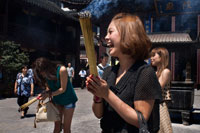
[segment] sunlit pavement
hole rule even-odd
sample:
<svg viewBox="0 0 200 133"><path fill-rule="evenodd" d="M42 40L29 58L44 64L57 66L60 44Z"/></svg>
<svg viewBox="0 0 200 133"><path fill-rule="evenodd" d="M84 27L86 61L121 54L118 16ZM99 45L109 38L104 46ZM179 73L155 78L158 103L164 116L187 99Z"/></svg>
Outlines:
<svg viewBox="0 0 200 133"><path fill-rule="evenodd" d="M36 111L37 102L31 105L30 104L30 109L29 109L27 117L23 119L20 119L20 113L16 110L18 110L18 106L16 102L17 98L8 98L4 99L0 99L0 133L52 133L54 124L51 122L37 123L37 128L33 128L34 122L34 115ZM76 105L76 110L75 110L73 119L72 124L72 133L100 133L101 131L100 127L99 126L99 121L93 114L91 109L92 101L92 95L85 89L75 88L75 90L79 99L79 100ZM174 133L200 133L200 124L192 124L188 126L184 126L183 124L177 123L173 123L173 127ZM200 102L195 101L199 104ZM200 99L196 99L196 100L200 100Z"/></svg>

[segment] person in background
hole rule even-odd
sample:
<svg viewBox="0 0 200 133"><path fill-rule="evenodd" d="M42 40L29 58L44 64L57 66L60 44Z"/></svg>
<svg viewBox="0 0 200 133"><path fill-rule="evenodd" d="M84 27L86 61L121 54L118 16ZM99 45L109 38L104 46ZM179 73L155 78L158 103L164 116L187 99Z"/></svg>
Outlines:
<svg viewBox="0 0 200 133"><path fill-rule="evenodd" d="M71 133L71 123L75 107L75 105L77 101L78 100L73 87L69 79L66 67L64 65L60 65L50 61L49 59L41 57L41 58L36 59L36 60L33 65L33 70L34 76L36 81L41 87L46 88L46 91L38 95L38 96L41 100L45 100L48 97L53 97L53 101L58 109L60 113L61 120L55 122L54 131L54 133L60 133L62 125L62 118L64 118L64 124L63 122L64 129L64 133Z"/></svg>
<svg viewBox="0 0 200 133"><path fill-rule="evenodd" d="M34 95L34 88L33 77L29 76L28 72L27 74L27 70L28 70L26 65L25 64L22 68L22 72L18 73L16 79L14 87L14 93L18 95L18 97L17 102L19 106L20 106L28 102L29 97ZM23 119L27 113L28 109L28 107L26 108L22 111L21 112L21 119Z"/></svg>
<svg viewBox="0 0 200 133"><path fill-rule="evenodd" d="M29 76L31 76L33 79L34 77L32 68L29 68L27 72Z"/></svg>
<svg viewBox="0 0 200 133"><path fill-rule="evenodd" d="M172 126L168 110L167 103L167 102L171 100L170 93L169 94L170 85L170 81L171 73L169 69L166 67L168 67L169 59L169 54L167 49L165 48L160 47L152 49L151 54L151 64L156 70L156 74L158 78L159 82L161 86L163 99L164 100L163 103L160 104L160 128L159 133L172 133Z"/></svg>
<svg viewBox="0 0 200 133"><path fill-rule="evenodd" d="M70 81L72 83L74 76L74 69L71 65L71 63L68 63L68 65L67 70Z"/></svg>
<svg viewBox="0 0 200 133"><path fill-rule="evenodd" d="M79 73L81 80L81 89L84 89L85 85L85 81L87 73L86 72L82 67Z"/></svg>
<svg viewBox="0 0 200 133"><path fill-rule="evenodd" d="M101 63L97 65L97 69L99 77L101 77L102 78L104 70L109 66L111 66L107 63L108 61L108 57L109 57L107 53L103 53L100 58L101 59Z"/></svg>
<svg viewBox="0 0 200 133"><path fill-rule="evenodd" d="M138 126L138 117L136 111L141 112L147 122L148 121L151 125L159 121L159 104L162 99L160 85L157 78L153 68L145 63L144 60L148 58L151 46L151 42L146 34L143 24L139 17L128 13L119 13L114 17L109 25L105 39L109 48L109 54L113 57L118 58L119 62L117 65L110 67L104 71L103 77L102 79L93 75L88 76L86 82L86 86L89 92L91 92L94 96L92 108L94 113L96 117L101 119L100 122L102 133L139 133ZM149 127L150 132L157 132L159 129L159 123L154 127ZM153 120L154 116L158 119Z"/></svg>

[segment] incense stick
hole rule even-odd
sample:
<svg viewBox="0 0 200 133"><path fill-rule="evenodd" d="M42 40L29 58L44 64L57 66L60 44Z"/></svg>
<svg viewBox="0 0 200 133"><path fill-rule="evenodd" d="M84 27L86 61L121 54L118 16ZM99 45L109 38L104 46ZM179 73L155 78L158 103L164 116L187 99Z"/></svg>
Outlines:
<svg viewBox="0 0 200 133"><path fill-rule="evenodd" d="M98 76L96 62L96 56L95 51L93 38L92 25L91 20L91 16L90 12L81 12L79 15L79 19L82 31L84 38L84 42L87 56L88 60L89 67L90 73L91 74L96 75L94 76Z"/></svg>
<svg viewBox="0 0 200 133"><path fill-rule="evenodd" d="M32 99L26 103L19 107L21 108L19 109L20 111L25 109L26 107L30 106L30 105L38 100L39 99L35 98Z"/></svg>

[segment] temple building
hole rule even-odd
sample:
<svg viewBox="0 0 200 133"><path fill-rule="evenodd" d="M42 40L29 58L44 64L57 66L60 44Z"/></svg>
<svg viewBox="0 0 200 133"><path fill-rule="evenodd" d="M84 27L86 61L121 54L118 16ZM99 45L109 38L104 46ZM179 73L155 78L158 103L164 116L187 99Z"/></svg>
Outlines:
<svg viewBox="0 0 200 133"><path fill-rule="evenodd" d="M18 44L21 44L21 48L25 51L30 52L30 64L37 58L41 56L45 56L53 60L57 60L62 61L62 63L66 65L69 62L71 62L73 67L75 67L75 72L78 73L79 69L80 59L79 61L80 49L79 51L80 45L80 32L81 34L79 20L68 13L67 13L61 9L61 2L58 0L0 0L0 41L13 41Z"/></svg>

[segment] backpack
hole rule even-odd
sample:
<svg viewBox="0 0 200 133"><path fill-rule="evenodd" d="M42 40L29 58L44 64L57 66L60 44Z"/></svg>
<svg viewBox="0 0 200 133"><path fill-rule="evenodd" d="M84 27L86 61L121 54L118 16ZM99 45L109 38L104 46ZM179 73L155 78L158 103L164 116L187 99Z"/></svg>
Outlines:
<svg viewBox="0 0 200 133"><path fill-rule="evenodd" d="M98 64L98 68L102 70L103 72L104 70L104 68L99 65Z"/></svg>

